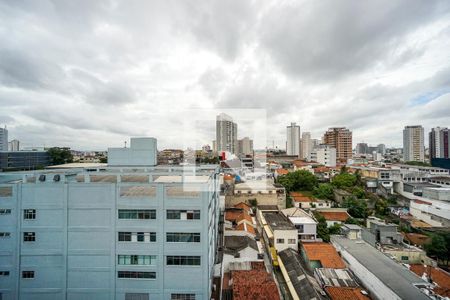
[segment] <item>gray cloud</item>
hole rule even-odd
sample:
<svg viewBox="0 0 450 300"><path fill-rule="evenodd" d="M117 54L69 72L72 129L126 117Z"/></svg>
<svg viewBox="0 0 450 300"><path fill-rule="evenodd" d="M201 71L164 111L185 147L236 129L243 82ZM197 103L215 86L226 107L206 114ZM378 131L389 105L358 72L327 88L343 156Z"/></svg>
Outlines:
<svg viewBox="0 0 450 300"><path fill-rule="evenodd" d="M352 0L345 1L295 2L277 6L266 15L261 22L262 42L271 56L287 74L309 81L337 79L341 79L362 71L372 68L377 64L383 64L385 59L395 62L413 59L422 53L422 49L408 48L402 51L397 50L405 40L406 35L436 19L439 13L448 13L450 6L447 1L382 1L364 2Z"/></svg>

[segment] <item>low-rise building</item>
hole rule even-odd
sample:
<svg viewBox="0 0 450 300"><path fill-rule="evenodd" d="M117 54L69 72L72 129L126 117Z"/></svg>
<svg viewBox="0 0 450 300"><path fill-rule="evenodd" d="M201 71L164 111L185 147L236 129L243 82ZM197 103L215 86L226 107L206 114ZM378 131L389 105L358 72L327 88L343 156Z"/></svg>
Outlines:
<svg viewBox="0 0 450 300"><path fill-rule="evenodd" d="M441 296L441 297L445 297L450 298L450 273L449 273L442 269L428 265L420 264L410 264L409 269L420 277L432 283L433 285L432 289L434 293Z"/></svg>
<svg viewBox="0 0 450 300"><path fill-rule="evenodd" d="M230 207L241 202L249 204L256 200L257 205L276 205L281 208L286 208L286 200L285 189L282 185L273 183L273 180L269 179L264 180L246 181L246 182L235 184L233 190L232 194L226 196L226 207Z"/></svg>
<svg viewBox="0 0 450 300"><path fill-rule="evenodd" d="M224 238L223 261L222 261L224 273L229 271L229 264L232 262L241 262L262 261L263 257L260 252L260 250L257 243L254 239L247 236L225 236Z"/></svg>
<svg viewBox="0 0 450 300"><path fill-rule="evenodd" d="M291 192L290 195L292 199L293 203L293 205L297 208L307 209L326 208L331 208L331 202L326 200L316 199L315 197L304 195L303 193L299 192Z"/></svg>
<svg viewBox="0 0 450 300"><path fill-rule="evenodd" d="M367 220L367 228L362 229L362 237L365 241L375 247L377 244L386 245L397 245L402 243L403 237L401 233L397 231L397 225L392 223L386 223L379 219L374 217L369 217Z"/></svg>
<svg viewBox="0 0 450 300"><path fill-rule="evenodd" d="M348 213L346 208L331 208L327 209L316 209L316 211L322 215L325 219L328 226L332 226L336 224L343 224L346 220L350 218L350 216Z"/></svg>
<svg viewBox="0 0 450 300"><path fill-rule="evenodd" d="M302 243L300 252L304 260L312 271L316 268L322 268L343 269L347 267L344 262L341 258L332 244L321 242L310 242L306 243Z"/></svg>
<svg viewBox="0 0 450 300"><path fill-rule="evenodd" d="M296 227L291 223L289 219L282 214L278 212L268 212L264 213L258 210L259 218L263 231L263 237L267 245L274 248L277 251L281 251L287 248L291 248L298 251L298 231Z"/></svg>
<svg viewBox="0 0 450 300"><path fill-rule="evenodd" d="M303 210L295 207L291 208L281 210L281 213L289 219L298 231L298 240L315 240L317 237L317 221L310 215Z"/></svg>
<svg viewBox="0 0 450 300"><path fill-rule="evenodd" d="M25 170L30 170L41 169L51 164L51 160L47 151L6 151L4 152L0 152L0 171Z"/></svg>
<svg viewBox="0 0 450 300"><path fill-rule="evenodd" d="M359 225L351 224L343 224L341 228L341 231L343 235L350 239L360 239L362 238L361 231L362 233L362 229Z"/></svg>
<svg viewBox="0 0 450 300"><path fill-rule="evenodd" d="M288 248L278 253L278 259L281 271L287 286L290 294L293 299L314 299L318 300L322 299L326 299L316 279L308 274L307 270L304 269L299 254L295 250Z"/></svg>
<svg viewBox="0 0 450 300"><path fill-rule="evenodd" d="M427 289L430 285L425 281L367 243L360 240L350 240L345 237L332 235L331 240L333 244L347 263L352 272L356 275L364 286L366 288L378 299L402 299L429 300L428 296L420 290Z"/></svg>

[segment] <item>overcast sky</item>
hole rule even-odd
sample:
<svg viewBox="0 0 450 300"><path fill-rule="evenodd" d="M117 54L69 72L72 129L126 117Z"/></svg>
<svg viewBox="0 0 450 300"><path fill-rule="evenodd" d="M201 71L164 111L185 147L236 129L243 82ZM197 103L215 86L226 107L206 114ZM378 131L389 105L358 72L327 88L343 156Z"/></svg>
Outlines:
<svg viewBox="0 0 450 300"><path fill-rule="evenodd" d="M184 124L194 118L193 110L207 108L212 112L230 109L266 109L268 144L284 145L287 124L297 122L303 131L309 131L318 139L329 126L345 126L353 130L353 142L384 143L388 146L401 146L403 126L421 124L427 133L432 126L450 126L450 1L392 1L334 1L223 1L0 1L0 125L8 124L10 139L18 138L24 146L69 146L74 149L99 150L112 146L121 146L129 136L152 136L158 138L159 148L182 147L182 140L189 136L200 144L209 143L215 138L214 115L197 130L186 132ZM243 124L238 136L252 135Z"/></svg>

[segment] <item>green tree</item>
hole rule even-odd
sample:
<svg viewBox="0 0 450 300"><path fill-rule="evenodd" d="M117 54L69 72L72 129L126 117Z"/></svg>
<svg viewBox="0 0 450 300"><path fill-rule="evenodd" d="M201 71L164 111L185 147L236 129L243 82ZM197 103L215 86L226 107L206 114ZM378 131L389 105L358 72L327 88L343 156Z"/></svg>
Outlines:
<svg viewBox="0 0 450 300"><path fill-rule="evenodd" d="M314 212L315 219L316 219L318 223L317 226L317 236L323 240L325 242L329 242L330 240L330 233L327 225L326 220L320 213L316 212Z"/></svg>
<svg viewBox="0 0 450 300"><path fill-rule="evenodd" d="M364 189L358 186L356 186L351 189L352 196L353 195L359 199L364 199L366 197L366 193L365 193Z"/></svg>
<svg viewBox="0 0 450 300"><path fill-rule="evenodd" d="M334 224L334 225L328 228L329 234L331 235L335 234L339 234L341 231L341 225L339 224Z"/></svg>
<svg viewBox="0 0 450 300"><path fill-rule="evenodd" d="M308 171L304 170L299 170L297 171L288 173L288 174L278 177L277 182L283 185L288 192L293 191L305 190L306 191L312 191L317 185L317 178L313 174Z"/></svg>
<svg viewBox="0 0 450 300"><path fill-rule="evenodd" d="M368 215L367 205L365 201L357 198L353 196L350 196L345 199L342 206L348 208L348 212L352 217L357 218L366 218Z"/></svg>
<svg viewBox="0 0 450 300"><path fill-rule="evenodd" d="M61 164L72 163L73 161L73 156L70 151L70 148L68 148L52 147L47 150L48 155L49 153L51 164L56 165Z"/></svg>
<svg viewBox="0 0 450 300"><path fill-rule="evenodd" d="M440 260L445 260L448 264L449 257L449 253L450 249L447 248L447 244L445 238L440 234L432 234L432 239L430 243L425 245L425 249L428 256L436 258Z"/></svg>
<svg viewBox="0 0 450 300"><path fill-rule="evenodd" d="M375 211L377 215L382 216L386 216L389 212L389 210L387 201L380 198L380 199L377 200L375 204Z"/></svg>
<svg viewBox="0 0 450 300"><path fill-rule="evenodd" d="M326 199L333 200L334 198L334 190L332 185L328 183L322 183L324 184L319 184L314 190L314 196L320 199Z"/></svg>
<svg viewBox="0 0 450 300"><path fill-rule="evenodd" d="M342 173L335 176L332 181L332 185L338 188L347 188L355 186L356 180L357 179L355 175L348 173Z"/></svg>

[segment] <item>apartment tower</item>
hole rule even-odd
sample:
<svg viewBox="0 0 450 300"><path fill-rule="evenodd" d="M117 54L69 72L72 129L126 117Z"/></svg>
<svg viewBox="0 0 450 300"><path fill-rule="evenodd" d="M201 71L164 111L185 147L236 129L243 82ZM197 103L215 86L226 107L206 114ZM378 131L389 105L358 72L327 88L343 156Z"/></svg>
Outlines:
<svg viewBox="0 0 450 300"><path fill-rule="evenodd" d="M424 128L420 125L415 125L413 126L406 126L403 131L403 157L404 161L419 161L424 162Z"/></svg>
<svg viewBox="0 0 450 300"><path fill-rule="evenodd" d="M300 156L300 126L296 125L296 123L291 123L291 125L287 127L287 136L286 151L287 155L293 155Z"/></svg>
<svg viewBox="0 0 450 300"><path fill-rule="evenodd" d="M336 149L336 159L341 162L347 162L347 160L352 158L352 132L344 127L335 127L330 129L324 134L323 139L324 144L328 145Z"/></svg>
<svg viewBox="0 0 450 300"><path fill-rule="evenodd" d="M227 151L234 154L238 154L238 149L237 128L237 124L233 122L233 119L229 116L221 112L216 118L216 150L219 152L223 151Z"/></svg>

